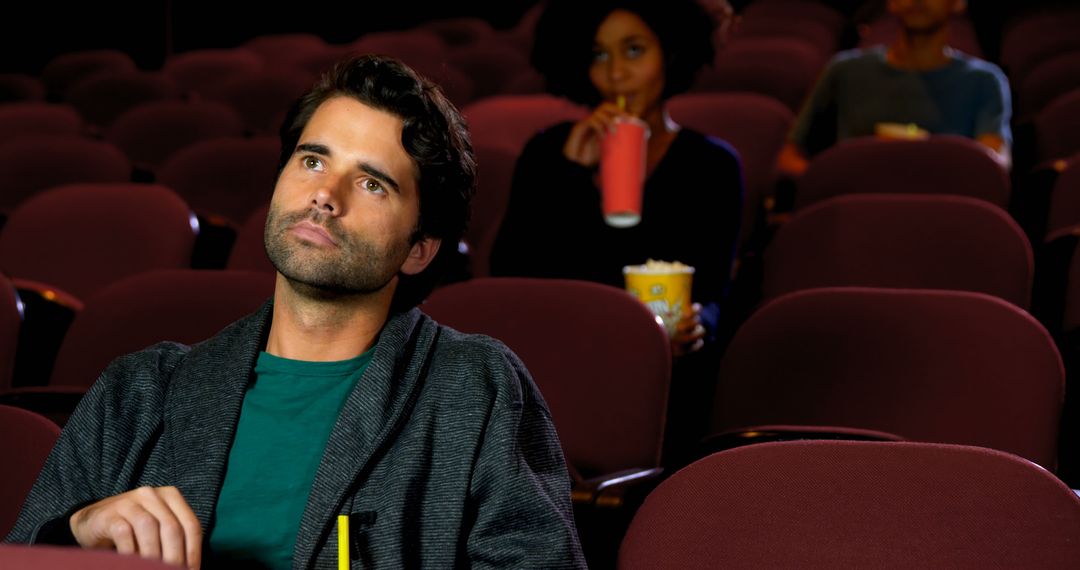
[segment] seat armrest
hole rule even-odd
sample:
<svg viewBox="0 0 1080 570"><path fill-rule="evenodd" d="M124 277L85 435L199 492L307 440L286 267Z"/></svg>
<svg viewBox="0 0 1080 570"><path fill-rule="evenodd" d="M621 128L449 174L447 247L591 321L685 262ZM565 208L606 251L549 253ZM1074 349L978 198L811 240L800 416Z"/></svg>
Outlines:
<svg viewBox="0 0 1080 570"><path fill-rule="evenodd" d="M664 468L628 469L584 480L576 483L572 491L572 499L575 504L587 504L602 508L619 508L632 496L643 496L659 483L664 473Z"/></svg>
<svg viewBox="0 0 1080 570"><path fill-rule="evenodd" d="M0 395L0 405L7 405L28 410L49 418L63 428L87 390L83 387L69 386L36 386L32 387L16 388Z"/></svg>
<svg viewBox="0 0 1080 570"><path fill-rule="evenodd" d="M19 331L19 338L12 381L13 387L44 386L49 380L55 359L68 329L76 316L83 309L83 303L72 295L54 286L29 280L12 278L23 307L23 321Z"/></svg>

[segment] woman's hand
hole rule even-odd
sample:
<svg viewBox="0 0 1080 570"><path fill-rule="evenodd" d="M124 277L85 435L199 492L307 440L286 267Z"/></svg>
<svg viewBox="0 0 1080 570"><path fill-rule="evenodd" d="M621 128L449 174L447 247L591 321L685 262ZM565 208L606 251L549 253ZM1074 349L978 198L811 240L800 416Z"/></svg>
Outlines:
<svg viewBox="0 0 1080 570"><path fill-rule="evenodd" d="M577 122L573 127L567 139L563 149L563 154L568 160L590 168L595 167L599 162L601 153L600 144L603 137L614 128L616 118L627 113L620 110L616 104L611 102L603 102L587 117Z"/></svg>
<svg viewBox="0 0 1080 570"><path fill-rule="evenodd" d="M691 312L685 314L678 324L675 333L671 337L671 347L673 356L677 358L699 350L704 346L704 339L706 332L700 317L702 306L694 302L691 307Z"/></svg>

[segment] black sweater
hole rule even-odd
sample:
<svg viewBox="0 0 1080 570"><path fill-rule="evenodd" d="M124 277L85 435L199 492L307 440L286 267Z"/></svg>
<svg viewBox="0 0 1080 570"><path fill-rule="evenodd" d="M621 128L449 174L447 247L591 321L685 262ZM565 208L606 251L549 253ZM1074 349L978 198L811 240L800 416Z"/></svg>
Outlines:
<svg viewBox="0 0 1080 570"><path fill-rule="evenodd" d="M740 224L742 203L742 174L738 156L726 143L683 127L645 184L641 224L627 229L608 227L603 220L600 191L593 179L596 171L565 159L562 150L573 123L562 123L539 133L527 144L516 165L510 200L492 255L491 266L493 275L581 279L623 287L622 266L643 263L649 258L681 262L695 267L692 298L706 305L721 300L727 284Z"/></svg>

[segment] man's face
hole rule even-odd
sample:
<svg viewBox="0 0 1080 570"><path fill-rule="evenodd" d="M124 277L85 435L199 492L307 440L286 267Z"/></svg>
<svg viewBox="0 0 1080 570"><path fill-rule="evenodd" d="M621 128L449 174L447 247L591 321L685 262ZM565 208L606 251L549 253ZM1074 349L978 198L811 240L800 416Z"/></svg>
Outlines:
<svg viewBox="0 0 1080 570"><path fill-rule="evenodd" d="M963 0L888 0L888 8L890 13L899 18L906 31L918 33L928 33L936 31L946 25L952 15L963 13L967 3Z"/></svg>
<svg viewBox="0 0 1080 570"><path fill-rule="evenodd" d="M277 270L291 282L330 293L373 293L395 283L399 271L411 274L422 272L437 248L437 240L422 239L414 244L411 240L419 219L419 199L415 164L401 145L402 119L348 97L336 96L319 105L301 135L295 151L277 180L266 226L265 239L267 253Z"/></svg>

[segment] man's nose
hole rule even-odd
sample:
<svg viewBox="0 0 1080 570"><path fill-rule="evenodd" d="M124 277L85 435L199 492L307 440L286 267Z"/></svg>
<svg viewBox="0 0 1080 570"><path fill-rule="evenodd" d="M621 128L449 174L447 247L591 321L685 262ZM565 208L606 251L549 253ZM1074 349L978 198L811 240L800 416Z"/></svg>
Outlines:
<svg viewBox="0 0 1080 570"><path fill-rule="evenodd" d="M319 211L333 215L340 215L343 211L344 201L343 197L345 190L344 186L347 181L342 177L328 177L323 183L316 187L312 195L311 203L313 207Z"/></svg>

